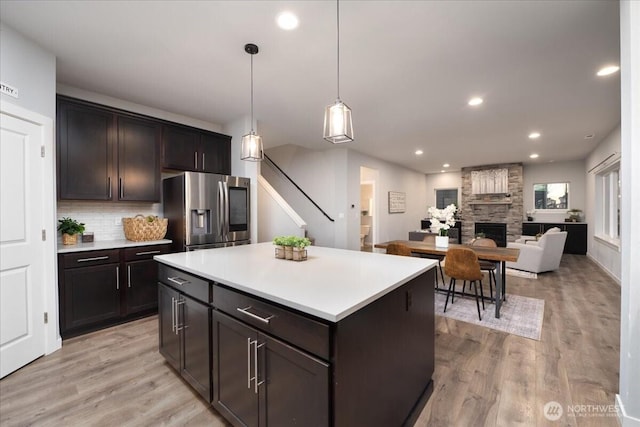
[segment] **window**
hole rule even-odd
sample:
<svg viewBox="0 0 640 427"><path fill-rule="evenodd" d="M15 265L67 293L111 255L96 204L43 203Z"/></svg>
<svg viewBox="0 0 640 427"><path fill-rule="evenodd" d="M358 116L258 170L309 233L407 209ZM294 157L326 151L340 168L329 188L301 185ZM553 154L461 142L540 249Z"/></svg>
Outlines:
<svg viewBox="0 0 640 427"><path fill-rule="evenodd" d="M553 210L557 209L561 210L565 210L569 209L569 183L545 183L543 184L534 184L533 194L534 192L534 203L535 209L542 209Z"/></svg>
<svg viewBox="0 0 640 427"><path fill-rule="evenodd" d="M619 246L620 232L620 199L621 195L620 186L620 163L618 162L596 175L596 205L597 209L596 218L596 236L601 239Z"/></svg>
<svg viewBox="0 0 640 427"><path fill-rule="evenodd" d="M436 189L436 209L443 209L450 204L454 204L458 207L458 189Z"/></svg>

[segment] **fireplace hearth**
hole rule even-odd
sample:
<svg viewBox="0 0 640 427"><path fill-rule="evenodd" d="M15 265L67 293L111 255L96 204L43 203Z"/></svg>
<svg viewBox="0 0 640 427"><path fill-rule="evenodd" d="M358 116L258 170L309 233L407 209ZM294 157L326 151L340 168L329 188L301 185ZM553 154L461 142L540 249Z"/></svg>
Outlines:
<svg viewBox="0 0 640 427"><path fill-rule="evenodd" d="M507 243L507 223L476 222L474 226L474 235L477 235L479 233L484 233L485 237L494 240L499 247L506 247Z"/></svg>

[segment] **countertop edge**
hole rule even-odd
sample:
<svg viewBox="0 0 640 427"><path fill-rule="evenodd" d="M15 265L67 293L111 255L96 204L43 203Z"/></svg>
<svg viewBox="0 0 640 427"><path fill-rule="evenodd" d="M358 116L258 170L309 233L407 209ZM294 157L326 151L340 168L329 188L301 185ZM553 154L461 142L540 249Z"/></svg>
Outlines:
<svg viewBox="0 0 640 427"><path fill-rule="evenodd" d="M172 243L172 240L165 239L150 241L131 241L122 239L124 240L106 240L83 243L78 243L74 245L64 245L60 243L57 244L57 253L59 254L98 250L117 249L122 248L168 244Z"/></svg>

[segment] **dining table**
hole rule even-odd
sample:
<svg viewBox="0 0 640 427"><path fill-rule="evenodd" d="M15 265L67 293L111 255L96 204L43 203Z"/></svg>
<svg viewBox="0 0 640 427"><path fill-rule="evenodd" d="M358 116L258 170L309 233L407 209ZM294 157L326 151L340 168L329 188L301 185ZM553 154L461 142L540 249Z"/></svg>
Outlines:
<svg viewBox="0 0 640 427"><path fill-rule="evenodd" d="M457 244L451 243L446 247L437 246L433 243L404 240L394 240L375 244L374 248L386 249L389 244L394 243L404 244L410 249L412 253L419 254L446 256L448 249L455 248L467 248L473 250L476 254L479 260L490 261L496 263L496 284L494 293L495 309L495 317L500 319L500 311L503 300L506 300L506 261L515 262L518 260L520 250L516 248L475 246L466 244Z"/></svg>

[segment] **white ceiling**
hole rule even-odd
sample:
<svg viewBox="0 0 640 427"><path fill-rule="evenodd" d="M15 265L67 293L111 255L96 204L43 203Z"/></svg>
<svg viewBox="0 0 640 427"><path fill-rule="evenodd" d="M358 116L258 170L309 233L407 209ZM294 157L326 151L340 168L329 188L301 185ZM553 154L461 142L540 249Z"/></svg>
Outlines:
<svg viewBox="0 0 640 427"><path fill-rule="evenodd" d="M353 109L355 141L347 147L426 173L439 172L446 161L454 171L466 166L507 162L530 162L529 153L540 153L537 163L583 159L620 121L620 73L604 78L594 75L605 64L619 64L619 9L617 1L341 1L340 6L340 96ZM57 55L57 82L218 124L231 122L249 114L250 58L243 46L252 41L261 51L254 58L255 113L266 148L290 143L320 150L333 147L322 139L323 109L336 99L336 2L328 1L1 1L0 8L2 21ZM284 9L297 13L301 26L289 33L276 27L275 16ZM473 108L465 104L473 95L485 98L482 106ZM535 129L543 134L537 141L528 140L527 135ZM413 153L417 148L425 151L420 158ZM594 139L584 140L586 134L595 134Z"/></svg>

